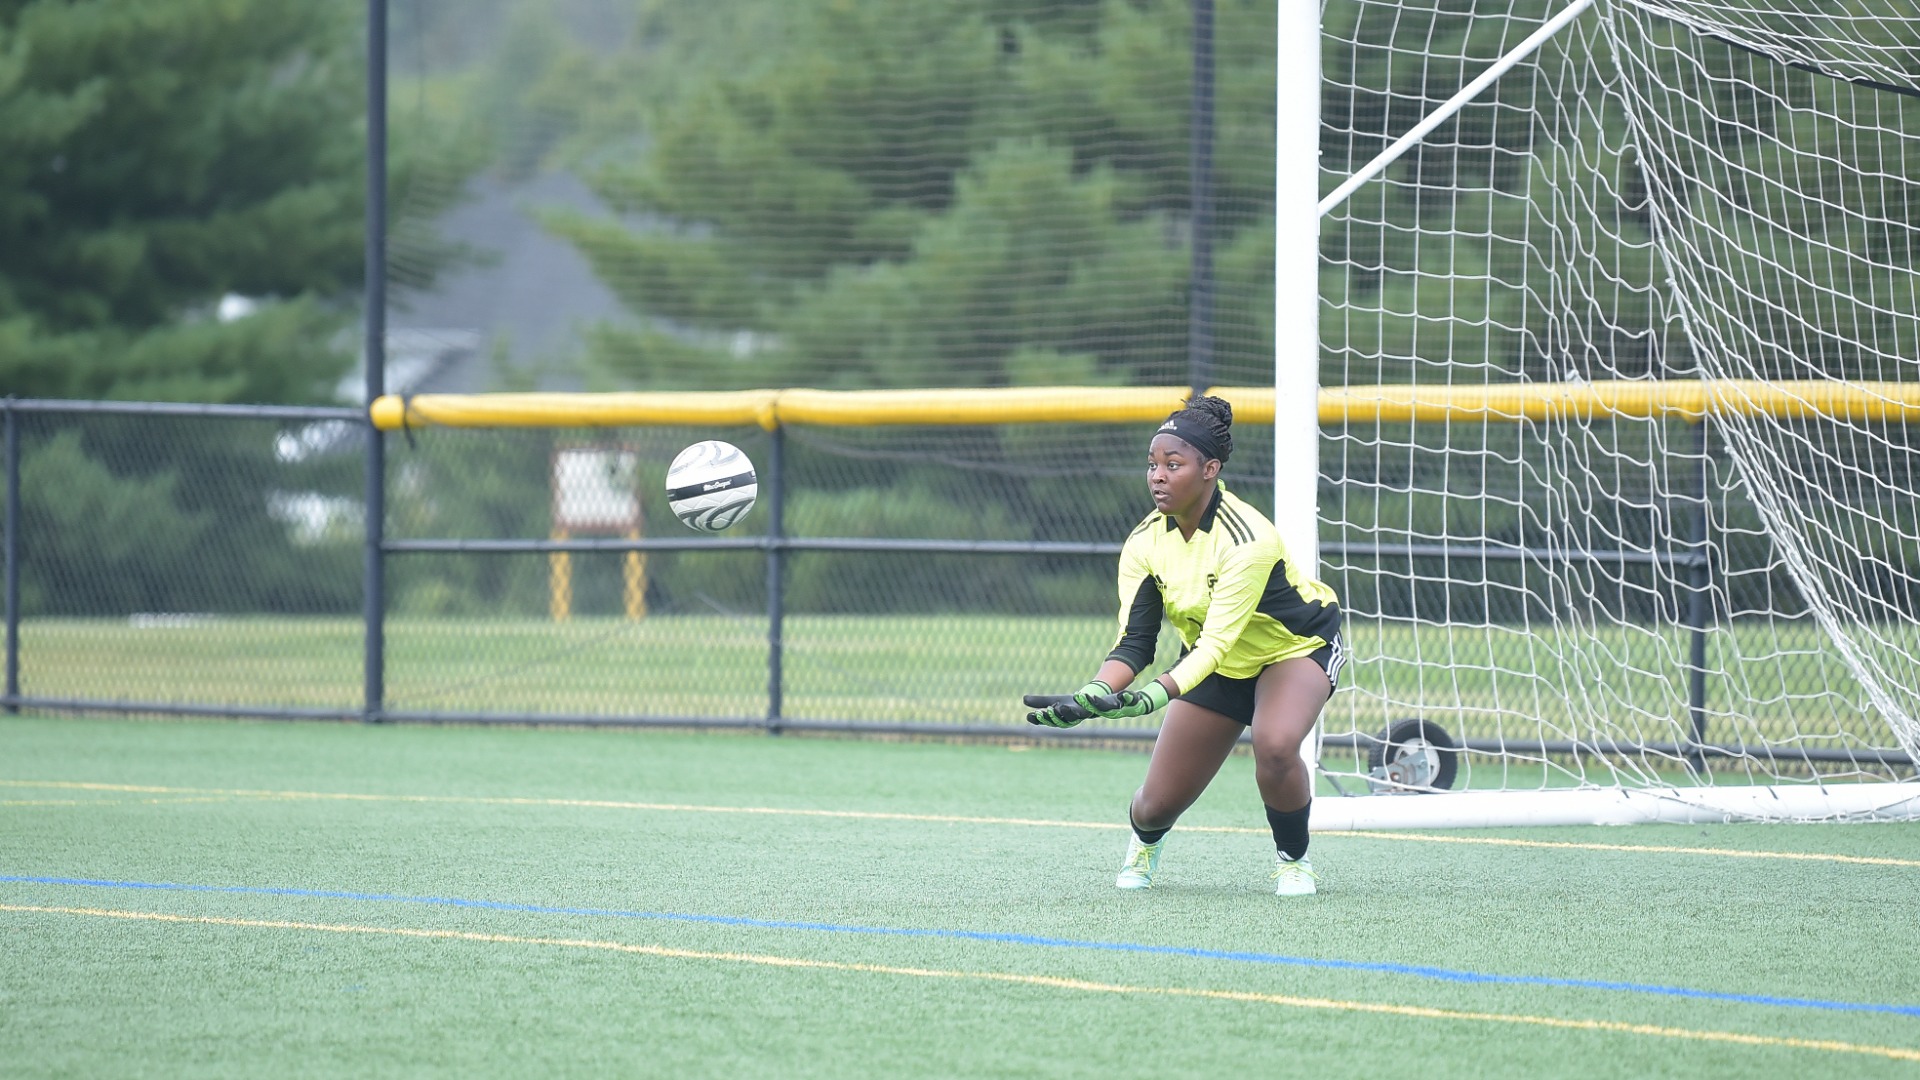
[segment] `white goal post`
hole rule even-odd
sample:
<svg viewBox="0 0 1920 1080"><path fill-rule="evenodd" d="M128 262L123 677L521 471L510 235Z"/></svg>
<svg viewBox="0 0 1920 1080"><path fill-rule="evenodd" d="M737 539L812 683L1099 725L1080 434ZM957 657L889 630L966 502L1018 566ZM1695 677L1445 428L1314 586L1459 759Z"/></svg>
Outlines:
<svg viewBox="0 0 1920 1080"><path fill-rule="evenodd" d="M1909 409L1920 367L1920 89L1905 58L1920 47L1920 15L1814 16L1787 0L1510 0L1454 11L1382 0L1280 5L1276 162L1275 515L1292 552L1338 588L1349 617L1350 684L1331 703L1316 739L1321 771L1352 798L1321 798L1315 828L1343 829L1726 820L1882 820L1920 815L1920 440ZM1368 419L1312 412L1321 387L1404 387L1407 400ZM1702 397L1693 409L1619 405L1638 391L1668 401L1683 384ZM1519 400L1585 400L1605 385L1603 407L1530 409Z"/></svg>

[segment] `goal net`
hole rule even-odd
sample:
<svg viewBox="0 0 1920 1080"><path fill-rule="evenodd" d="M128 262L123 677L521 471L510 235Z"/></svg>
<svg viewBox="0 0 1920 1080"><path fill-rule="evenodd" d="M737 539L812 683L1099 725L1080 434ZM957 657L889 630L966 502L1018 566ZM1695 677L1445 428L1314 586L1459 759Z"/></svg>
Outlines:
<svg viewBox="0 0 1920 1080"><path fill-rule="evenodd" d="M1920 369L1920 288L1913 269L1920 212L1920 19L1900 5L1603 0L1574 19L1322 220L1322 386L1397 385L1397 406L1325 426L1322 447L1322 566L1351 615L1351 691L1337 697L1324 724L1323 767L1364 791L1435 787L1597 791L1654 809L1642 816L1872 817L1914 797L1908 780L1920 743L1920 465L1912 434ZM1345 180L1564 8L1530 1L1466 5L1331 0L1323 6L1322 191ZM1594 408L1540 406L1554 401L1605 401Z"/></svg>

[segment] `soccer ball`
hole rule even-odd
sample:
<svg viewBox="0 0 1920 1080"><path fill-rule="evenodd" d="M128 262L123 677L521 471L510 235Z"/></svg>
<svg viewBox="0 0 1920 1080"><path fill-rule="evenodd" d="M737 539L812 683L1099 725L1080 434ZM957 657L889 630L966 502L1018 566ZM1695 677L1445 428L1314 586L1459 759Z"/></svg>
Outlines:
<svg viewBox="0 0 1920 1080"><path fill-rule="evenodd" d="M745 516L755 503L757 495L757 479L752 463L737 447L722 441L703 441L687 447L675 457L668 472L666 486L669 504L673 512L683 523L696 530L714 532L725 530Z"/></svg>

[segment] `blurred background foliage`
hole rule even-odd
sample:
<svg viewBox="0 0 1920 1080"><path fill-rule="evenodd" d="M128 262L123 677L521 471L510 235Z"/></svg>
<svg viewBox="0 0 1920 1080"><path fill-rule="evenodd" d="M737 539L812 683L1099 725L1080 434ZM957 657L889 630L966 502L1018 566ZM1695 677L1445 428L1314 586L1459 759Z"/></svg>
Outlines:
<svg viewBox="0 0 1920 1080"><path fill-rule="evenodd" d="M364 255L365 27L361 4L272 0L0 1L0 391L20 397L271 404L334 403L356 362ZM28 612L354 610L361 587L350 536L314 537L314 512L288 508L350 492L358 439L333 440L331 460L286 461L276 424L94 419L75 422L23 421L23 603ZM483 164L444 125L411 125L395 133L393 183L405 188L425 160L437 171ZM447 246L413 261L425 280L456 254ZM426 218L450 205L444 200L410 208Z"/></svg>

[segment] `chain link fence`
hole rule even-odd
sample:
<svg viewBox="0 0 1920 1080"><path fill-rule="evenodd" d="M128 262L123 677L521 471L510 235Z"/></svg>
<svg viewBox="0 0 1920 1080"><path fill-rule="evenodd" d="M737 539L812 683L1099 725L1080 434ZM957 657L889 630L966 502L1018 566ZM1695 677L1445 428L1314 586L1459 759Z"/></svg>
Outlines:
<svg viewBox="0 0 1920 1080"><path fill-rule="evenodd" d="M8 694L15 705L166 712L338 717L358 714L362 685L363 420L358 410L9 401L6 410L8 478L7 550Z"/></svg>

